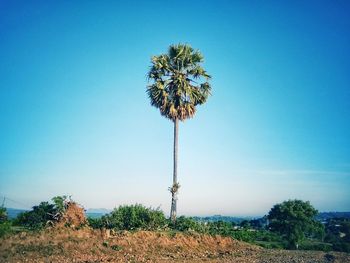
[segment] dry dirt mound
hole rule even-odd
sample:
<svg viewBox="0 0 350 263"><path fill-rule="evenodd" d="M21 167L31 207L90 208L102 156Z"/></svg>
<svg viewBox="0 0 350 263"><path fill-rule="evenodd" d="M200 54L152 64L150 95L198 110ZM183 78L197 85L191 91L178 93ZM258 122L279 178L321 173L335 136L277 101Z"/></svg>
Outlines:
<svg viewBox="0 0 350 263"><path fill-rule="evenodd" d="M55 226L58 227L69 226L67 227L77 228L86 224L87 220L85 214L84 209L74 202L67 202L65 205L65 210L64 212Z"/></svg>
<svg viewBox="0 0 350 263"><path fill-rule="evenodd" d="M76 231L70 228L52 228L39 233L22 233L0 240L0 262L92 262L218 262L265 262L287 263L292 262L315 263L350 262L350 255L343 253L331 253L273 250L268 250L224 237L193 234L184 234L164 232L155 232L141 231L133 233L127 232L112 233L109 238L105 238L106 234L102 231L93 230L87 227Z"/></svg>

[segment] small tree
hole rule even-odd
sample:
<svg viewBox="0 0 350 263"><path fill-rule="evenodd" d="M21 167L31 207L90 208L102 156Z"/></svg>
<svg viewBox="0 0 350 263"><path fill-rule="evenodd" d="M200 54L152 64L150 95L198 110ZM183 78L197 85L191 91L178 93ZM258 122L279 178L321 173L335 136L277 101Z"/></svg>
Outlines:
<svg viewBox="0 0 350 263"><path fill-rule="evenodd" d="M54 216L57 212L57 210L54 205L47 202L42 202L38 205L33 207L32 211L27 211L19 214L14 222L19 225L24 226L30 229L36 230L44 228L48 222L54 221L56 220Z"/></svg>
<svg viewBox="0 0 350 263"><path fill-rule="evenodd" d="M287 240L289 248L294 248L298 249L300 242L304 239L306 235L318 234L324 231L324 229L321 223L315 220L315 216L317 215L318 211L307 201L305 202L301 200L288 200L280 204L276 204L270 211L268 215L268 219L270 220L269 227L271 230L280 234Z"/></svg>
<svg viewBox="0 0 350 263"><path fill-rule="evenodd" d="M55 207L56 211L54 215L53 214L53 219L54 217L56 221L60 220L60 217L61 219L64 213L65 213L69 203L72 202L71 196L70 195L68 200L68 197L65 195L61 196L56 196L51 199Z"/></svg>
<svg viewBox="0 0 350 263"><path fill-rule="evenodd" d="M27 227L30 229L43 229L46 225L55 223L59 221L62 217L67 207L66 208L68 201L67 196L57 196L52 198L53 203L45 202L41 202L38 206L33 206L32 210L23 212L19 214L15 220L15 224Z"/></svg>

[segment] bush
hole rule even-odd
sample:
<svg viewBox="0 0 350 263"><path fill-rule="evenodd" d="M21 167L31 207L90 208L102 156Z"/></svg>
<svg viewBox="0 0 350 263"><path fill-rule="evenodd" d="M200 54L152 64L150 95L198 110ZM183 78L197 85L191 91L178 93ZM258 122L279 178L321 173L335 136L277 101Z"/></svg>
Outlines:
<svg viewBox="0 0 350 263"><path fill-rule="evenodd" d="M310 241L312 240L308 240L300 244L299 249L306 250L314 250L323 251L327 252L332 250L332 244L320 242Z"/></svg>
<svg viewBox="0 0 350 263"><path fill-rule="evenodd" d="M231 236L233 231L234 231L232 223L221 221L216 221L218 222L214 222L208 223L208 225L209 231L208 229L209 234L214 235Z"/></svg>
<svg viewBox="0 0 350 263"><path fill-rule="evenodd" d="M66 208L66 196L59 196L52 198L53 204L46 202L41 202L38 206L34 206L31 211L27 211L19 214L15 220L14 219L14 224L26 227L32 230L37 230L41 229L47 225L47 224L57 222L62 216Z"/></svg>
<svg viewBox="0 0 350 263"><path fill-rule="evenodd" d="M256 233L252 231L246 230L236 230L231 233L231 237L233 237L235 239L246 242L252 242L256 240Z"/></svg>
<svg viewBox="0 0 350 263"><path fill-rule="evenodd" d="M158 209L147 208L139 204L134 205L128 205L120 206L112 211L110 214L103 216L100 220L92 221L95 226L99 227L113 228L119 230L156 230L163 229L167 226L167 221L162 211Z"/></svg>
<svg viewBox="0 0 350 263"><path fill-rule="evenodd" d="M184 232L188 231L191 232L191 231L194 232L203 233L207 232L207 229L204 224L194 220L194 219L190 217L181 216L176 219L175 224L172 224L171 227L172 229Z"/></svg>
<svg viewBox="0 0 350 263"><path fill-rule="evenodd" d="M3 222L1 223L0 224L0 238L12 232L11 229L11 223L9 222Z"/></svg>
<svg viewBox="0 0 350 263"><path fill-rule="evenodd" d="M106 227L107 225L104 219L103 221L103 218L94 218L88 217L87 219L89 226L90 226L95 229L100 229Z"/></svg>
<svg viewBox="0 0 350 263"><path fill-rule="evenodd" d="M34 206L32 210L26 212L20 213L17 217L14 222L16 225L20 225L28 228L34 230L38 230L42 228L49 222L55 220L54 215L56 215L57 211L54 205L47 202L41 202L38 206Z"/></svg>
<svg viewBox="0 0 350 263"><path fill-rule="evenodd" d="M265 230L255 231L255 239L258 241L275 242L282 242L282 237L279 235L273 232Z"/></svg>
<svg viewBox="0 0 350 263"><path fill-rule="evenodd" d="M208 224L209 230L209 234L214 235L229 236L240 241L251 242L258 240L269 241L263 239L269 239L267 238L268 234L267 231L253 231L247 228L244 228L235 230L233 227L232 223L220 221L216 221L218 222L213 222Z"/></svg>
<svg viewBox="0 0 350 263"><path fill-rule="evenodd" d="M52 200L58 213L62 214L64 213L66 209L66 205L68 201L67 200L67 196L63 195L65 196L57 196L52 198Z"/></svg>

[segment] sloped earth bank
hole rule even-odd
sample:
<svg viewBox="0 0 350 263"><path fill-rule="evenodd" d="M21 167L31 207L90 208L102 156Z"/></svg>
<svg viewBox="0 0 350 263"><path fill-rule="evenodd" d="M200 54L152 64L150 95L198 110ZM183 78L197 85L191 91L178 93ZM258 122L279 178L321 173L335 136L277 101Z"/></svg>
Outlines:
<svg viewBox="0 0 350 263"><path fill-rule="evenodd" d="M268 250L229 238L218 236L214 237L206 235L139 231L134 233L124 232L111 234L105 231L101 231L85 228L77 230L63 227L48 229L39 233L29 233L23 232L0 240L0 262L84 262L88 263L97 262L218 262L259 262L297 263L337 262L341 263L350 262L350 254L332 252L328 253L309 251Z"/></svg>
<svg viewBox="0 0 350 263"><path fill-rule="evenodd" d="M77 203L70 201L71 202L67 202L66 206L65 211L62 216L59 220L56 225L56 227L60 227L67 226L74 228L86 225L87 221L85 214L84 208L78 205Z"/></svg>

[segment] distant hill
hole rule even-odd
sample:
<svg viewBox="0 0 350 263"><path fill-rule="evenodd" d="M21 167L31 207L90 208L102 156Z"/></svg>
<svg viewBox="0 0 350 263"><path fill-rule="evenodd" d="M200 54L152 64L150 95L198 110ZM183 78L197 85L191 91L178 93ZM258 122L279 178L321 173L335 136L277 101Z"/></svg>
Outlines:
<svg viewBox="0 0 350 263"><path fill-rule="evenodd" d="M111 210L102 208L98 209L87 209L86 212L85 211L87 217L95 218L99 218L106 214L111 212ZM29 211L30 210L22 209L10 208L6 208L9 219L13 219L17 217L18 215L19 214L23 212Z"/></svg>
<svg viewBox="0 0 350 263"><path fill-rule="evenodd" d="M235 217L229 216L214 215L214 216L197 217L199 216L192 217L197 221L204 222L215 222L220 221L229 222L233 222L237 224L245 220L251 220L254 218L252 217Z"/></svg>
<svg viewBox="0 0 350 263"><path fill-rule="evenodd" d="M350 212L320 212L316 217L317 220L322 221L326 221L327 219L336 218L350 218Z"/></svg>
<svg viewBox="0 0 350 263"><path fill-rule="evenodd" d="M86 210L86 213L93 213L106 214L111 212L112 210L104 208L90 208Z"/></svg>
<svg viewBox="0 0 350 263"><path fill-rule="evenodd" d="M215 222L220 221L229 222L233 222L237 224L241 223L242 221L247 220L249 221L255 219L261 219L263 218L253 217L235 217L229 216L213 215L215 216L198 217L198 216L192 217L196 220L202 222ZM322 222L326 222L328 219L337 218L350 218L350 212L320 212L316 217L316 219Z"/></svg>
<svg viewBox="0 0 350 263"><path fill-rule="evenodd" d="M99 218L106 214L110 213L111 211L111 210L103 208L89 208L91 209L87 209L85 213L87 217L94 218Z"/></svg>
<svg viewBox="0 0 350 263"><path fill-rule="evenodd" d="M238 217L228 216L215 215L202 217L197 216L193 217L195 220L203 222L215 222L219 221L239 223L245 220L251 220L257 217ZM332 218L350 218L350 212L320 212L315 218L320 221L325 221ZM99 218L106 214L110 213L113 210L102 208L90 208L85 211L87 217L95 218ZM8 218L12 219L16 218L18 214L30 210L22 209L11 208L7 208Z"/></svg>
<svg viewBox="0 0 350 263"><path fill-rule="evenodd" d="M13 219L17 217L18 215L19 214L23 212L28 211L28 210L23 209L7 208L6 207L8 217L9 219Z"/></svg>

